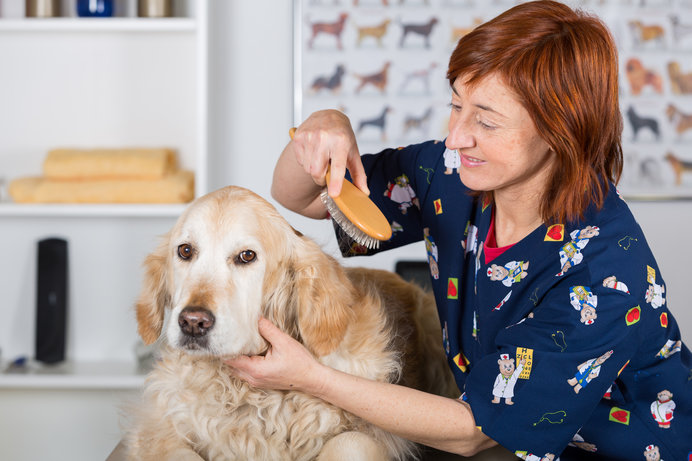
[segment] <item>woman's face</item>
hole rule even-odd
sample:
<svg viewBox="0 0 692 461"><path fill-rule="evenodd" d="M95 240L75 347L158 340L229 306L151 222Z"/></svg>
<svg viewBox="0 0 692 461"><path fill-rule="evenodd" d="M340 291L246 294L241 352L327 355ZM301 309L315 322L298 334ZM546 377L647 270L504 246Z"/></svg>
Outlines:
<svg viewBox="0 0 692 461"><path fill-rule="evenodd" d="M539 195L543 192L551 172L554 155L549 146L539 135L528 113L508 87L497 76L488 76L471 88L466 85L464 78L457 78L453 86L449 132L446 142L446 147L459 153L461 160L459 174L463 183L472 190L483 191L494 191L496 201L504 194L511 194L516 197L530 197Z"/></svg>

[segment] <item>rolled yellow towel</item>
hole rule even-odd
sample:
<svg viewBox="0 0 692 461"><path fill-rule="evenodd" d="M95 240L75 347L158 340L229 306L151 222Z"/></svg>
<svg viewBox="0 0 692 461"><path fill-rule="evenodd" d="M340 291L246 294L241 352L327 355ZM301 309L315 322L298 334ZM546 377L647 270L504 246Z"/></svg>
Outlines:
<svg viewBox="0 0 692 461"><path fill-rule="evenodd" d="M9 194L16 203L157 203L185 203L191 201L194 197L194 174L190 171L177 171L160 179L150 180L107 179L99 180L58 180L39 177L31 177L17 178L9 183Z"/></svg>
<svg viewBox="0 0 692 461"><path fill-rule="evenodd" d="M44 177L52 179L87 179L106 178L159 179L177 169L177 160L175 152L171 149L161 148L123 148L121 149L56 149L49 151L44 161L43 167Z"/></svg>

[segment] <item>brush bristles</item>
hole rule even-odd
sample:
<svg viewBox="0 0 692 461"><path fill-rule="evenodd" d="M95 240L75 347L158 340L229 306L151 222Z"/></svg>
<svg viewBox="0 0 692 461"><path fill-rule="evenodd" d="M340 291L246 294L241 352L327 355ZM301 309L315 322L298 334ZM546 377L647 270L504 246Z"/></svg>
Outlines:
<svg viewBox="0 0 692 461"><path fill-rule="evenodd" d="M351 238L359 244L364 246L369 249L379 249L380 241L368 235L349 220L338 207L334 200L329 196L326 190L321 193L320 198L327 209L331 217L344 232Z"/></svg>

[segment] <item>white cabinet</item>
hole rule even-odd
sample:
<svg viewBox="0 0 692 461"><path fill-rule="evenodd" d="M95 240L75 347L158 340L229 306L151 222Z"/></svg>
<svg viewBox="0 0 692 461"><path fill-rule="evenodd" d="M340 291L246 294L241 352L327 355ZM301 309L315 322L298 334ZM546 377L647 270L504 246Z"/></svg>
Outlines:
<svg viewBox="0 0 692 461"><path fill-rule="evenodd" d="M195 196L207 193L208 93L208 0L176 1L173 18L137 18L135 0L116 1L116 18L79 18L74 16L74 1L63 1L66 18L24 19L22 10L13 10L24 1L5 2L0 13L0 131L0 242L3 249L0 264L0 319L0 354L0 389L131 389L140 386L142 378L136 372L134 348L137 339L133 307L139 289L142 259L157 245L157 236L169 230L184 205L22 205L11 203L5 187L13 177L41 174L41 164L48 150L57 147L171 147L177 150L181 167L195 172ZM36 241L55 235L69 241L69 310L67 351L68 363L56 368L11 375L3 372L8 360L34 355Z"/></svg>

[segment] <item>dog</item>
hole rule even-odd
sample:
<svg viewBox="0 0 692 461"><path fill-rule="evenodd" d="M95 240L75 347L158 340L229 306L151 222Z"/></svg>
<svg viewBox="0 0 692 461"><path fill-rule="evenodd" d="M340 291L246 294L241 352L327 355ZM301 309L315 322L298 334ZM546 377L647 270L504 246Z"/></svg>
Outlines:
<svg viewBox="0 0 692 461"><path fill-rule="evenodd" d="M692 35L692 24L688 23L682 23L678 15L670 15L669 18L671 22L673 30L673 37L676 42L682 41L686 37Z"/></svg>
<svg viewBox="0 0 692 461"><path fill-rule="evenodd" d="M359 74L352 74L360 81L358 85L355 89L356 94L360 92L365 86L371 85L378 89L381 93L385 94L388 81L388 72L392 62L387 61L383 65L382 69L372 74L363 75Z"/></svg>
<svg viewBox="0 0 692 461"><path fill-rule="evenodd" d="M399 91L401 94L405 94L409 86L412 82L417 81L421 83L425 94L430 94L431 90L430 83L432 73L438 66L436 62L431 62L428 67L413 70L404 74L402 80Z"/></svg>
<svg viewBox="0 0 692 461"><path fill-rule="evenodd" d="M416 130L420 131L423 135L427 134L429 126L433 113L433 107L429 106L423 114L419 116L410 115L410 114L405 117L403 124L403 134L406 135L412 130Z"/></svg>
<svg viewBox="0 0 692 461"><path fill-rule="evenodd" d="M684 113L674 105L672 103L667 106L666 110L666 114L670 122L674 125L676 133L680 136L686 131L692 129L692 114Z"/></svg>
<svg viewBox="0 0 692 461"><path fill-rule="evenodd" d="M692 72L684 73L681 71L680 64L675 61L668 62L668 70L672 93L677 94L692 94Z"/></svg>
<svg viewBox="0 0 692 461"><path fill-rule="evenodd" d="M692 161L688 161L680 159L670 152L668 152L665 157L665 160L669 162L672 168L675 175L675 184L679 186L682 182L682 177L684 173L692 172Z"/></svg>
<svg viewBox="0 0 692 461"><path fill-rule="evenodd" d="M655 92L659 94L663 94L663 82L661 76L655 71L645 68L641 61L637 58L630 58L626 63L626 75L631 87L631 91L633 95L639 95L646 86L652 87Z"/></svg>
<svg viewBox="0 0 692 461"><path fill-rule="evenodd" d="M256 327L261 315L303 344L323 364L367 379L394 382L442 395L459 397L441 345L441 330L432 294L388 271L342 267L313 241L294 230L271 204L247 189L230 185L195 200L189 205L155 251L146 258L143 288L136 305L137 330L146 344L165 336L159 359L146 379L141 403L132 411L132 426L124 438L130 460L292 460L407 459L417 447L319 399L299 392L255 389L232 375L223 358L264 353L269 348Z"/></svg>
<svg viewBox="0 0 692 461"><path fill-rule="evenodd" d="M631 30L635 47L641 47L648 43L652 43L661 48L665 46L664 37L665 39L665 31L663 27L657 24L651 25L646 25L638 20L633 20L628 23Z"/></svg>
<svg viewBox="0 0 692 461"><path fill-rule="evenodd" d="M430 36L434 27L438 23L438 19L436 17L432 17L427 23L421 24L416 23L412 24L402 24L402 33L399 44L399 48L403 48L406 37L410 34L415 34L420 36L424 38L424 43L426 48L430 48Z"/></svg>
<svg viewBox="0 0 692 461"><path fill-rule="evenodd" d="M313 47L314 41L318 35L323 34L334 36L337 42L337 46L339 50L343 49L341 37L343 32L345 23L348 17L348 14L344 12L339 15L338 19L334 22L315 22L310 24L311 36L308 42L308 46L311 50Z"/></svg>
<svg viewBox="0 0 692 461"><path fill-rule="evenodd" d="M376 41L379 48L383 46L382 38L387 34L389 24L391 23L391 19L384 19L380 24L373 26L357 26L357 46L360 47L362 42L365 38L374 38Z"/></svg>
<svg viewBox="0 0 692 461"><path fill-rule="evenodd" d="M316 93L322 90L327 90L332 93L338 93L341 89L345 72L344 65L338 64L333 74L326 76L319 76L312 81L311 88L312 92Z"/></svg>
<svg viewBox="0 0 692 461"><path fill-rule="evenodd" d="M364 119L359 122L359 125L357 130L357 134L361 133L363 129L370 126L379 129L381 136L380 136L382 141L386 141L386 124L387 114L392 111L391 107L385 106L379 116L371 119Z"/></svg>
<svg viewBox="0 0 692 461"><path fill-rule="evenodd" d="M631 126L633 131L633 140L636 140L640 130L647 128L651 130L657 140L660 139L660 133L659 124L656 119L647 117L643 117L637 114L632 106L629 107L626 113Z"/></svg>

